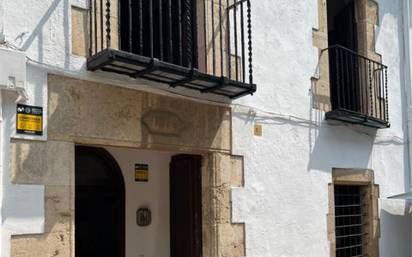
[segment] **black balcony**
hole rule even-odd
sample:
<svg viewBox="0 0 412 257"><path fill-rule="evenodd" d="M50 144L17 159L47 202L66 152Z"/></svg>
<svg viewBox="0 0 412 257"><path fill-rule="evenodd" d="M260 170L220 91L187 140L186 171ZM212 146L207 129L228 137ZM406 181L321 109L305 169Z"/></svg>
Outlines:
<svg viewBox="0 0 412 257"><path fill-rule="evenodd" d="M141 78L167 84L171 87L184 87L206 93L221 95L231 98L237 98L245 95L252 94L256 91L256 86L253 82L252 57L251 7L250 0L118 0L115 5L113 0L90 0L90 51L87 63L88 70L94 71L99 70L121 74L136 78Z"/></svg>
<svg viewBox="0 0 412 257"><path fill-rule="evenodd" d="M363 56L347 48L337 45L327 49L329 54L330 82L332 110L326 114L326 119L337 120L354 124L360 124L371 127L378 128L386 128L390 126L389 120L388 105L387 66Z"/></svg>

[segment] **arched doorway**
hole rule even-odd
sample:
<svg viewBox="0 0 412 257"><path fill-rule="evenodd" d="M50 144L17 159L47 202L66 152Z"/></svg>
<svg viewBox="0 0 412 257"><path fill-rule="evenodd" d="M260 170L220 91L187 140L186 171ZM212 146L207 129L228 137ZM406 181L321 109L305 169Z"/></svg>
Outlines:
<svg viewBox="0 0 412 257"><path fill-rule="evenodd" d="M100 256L121 257L125 257L125 189L123 176L118 165L112 156L105 150L101 148L97 148L81 146L77 146L75 153L75 257L81 257Z"/></svg>

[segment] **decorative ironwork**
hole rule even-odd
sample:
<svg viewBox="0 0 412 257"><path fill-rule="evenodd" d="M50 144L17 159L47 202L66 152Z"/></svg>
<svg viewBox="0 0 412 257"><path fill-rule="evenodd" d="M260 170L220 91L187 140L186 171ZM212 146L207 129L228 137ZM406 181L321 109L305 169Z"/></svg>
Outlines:
<svg viewBox="0 0 412 257"><path fill-rule="evenodd" d="M331 98L332 110L326 114L326 118L343 121L356 124L362 124L373 127L380 128L389 127L388 94L387 66L359 54L342 46L336 45L324 50L329 52Z"/></svg>
<svg viewBox="0 0 412 257"><path fill-rule="evenodd" d="M110 15L110 11L111 1L109 0L110 1L106 1L106 37L107 43L106 43L107 48L110 48L111 40L111 34L110 36L111 30Z"/></svg>
<svg viewBox="0 0 412 257"><path fill-rule="evenodd" d="M251 7L250 0L219 1L197 0L119 0L119 8L113 8L110 0L90 0L90 55L88 59L88 70L102 70L146 79L168 84L173 87L179 86L194 89L204 93L212 93L234 98L254 93L257 85L253 84ZM119 17L119 23L114 25L112 17ZM115 15L111 13L114 9L118 9L119 13ZM204 10L198 13L202 5ZM202 42L197 41L202 38Z"/></svg>
<svg viewBox="0 0 412 257"><path fill-rule="evenodd" d="M250 0L247 0L247 13L248 38L248 42L249 60L249 76L250 76L249 80L252 85L253 83L253 75L252 56L252 30L251 11L251 7Z"/></svg>

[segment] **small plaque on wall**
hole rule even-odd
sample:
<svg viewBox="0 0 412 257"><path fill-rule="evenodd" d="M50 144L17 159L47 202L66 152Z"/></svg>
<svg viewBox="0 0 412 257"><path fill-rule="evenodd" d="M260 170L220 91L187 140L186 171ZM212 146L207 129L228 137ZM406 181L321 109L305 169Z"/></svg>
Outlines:
<svg viewBox="0 0 412 257"><path fill-rule="evenodd" d="M137 224L140 226L149 226L151 223L151 213L150 209L146 208L139 208L136 214Z"/></svg>
<svg viewBox="0 0 412 257"><path fill-rule="evenodd" d="M260 137L263 135L263 128L261 124L255 124L254 127L254 135Z"/></svg>
<svg viewBox="0 0 412 257"><path fill-rule="evenodd" d="M138 182L148 182L149 180L149 165L147 164L135 164L135 181Z"/></svg>

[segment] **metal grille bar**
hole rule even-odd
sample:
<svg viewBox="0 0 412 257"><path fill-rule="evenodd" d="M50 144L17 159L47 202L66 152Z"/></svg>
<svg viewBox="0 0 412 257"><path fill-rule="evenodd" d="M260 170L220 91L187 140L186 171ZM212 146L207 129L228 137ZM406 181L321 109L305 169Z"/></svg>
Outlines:
<svg viewBox="0 0 412 257"><path fill-rule="evenodd" d="M142 75L141 71L140 62L144 65L151 62L144 58L155 59L161 63L160 67L167 67L167 73L177 73L168 75L167 83L174 86L182 86L198 88L203 93L211 92L236 98L256 91L256 87L253 83L251 5L249 0L118 0L118 6L113 6L111 0L90 0L90 46L88 62L88 69L93 70L102 69L128 75L134 77L138 76L157 81L164 81L165 73L157 71L158 67L153 68ZM137 66L128 66L132 69L136 68L135 72L118 66L120 62L131 64L138 62ZM185 77L191 74L198 74L191 79ZM202 82L198 82L200 74ZM123 56L115 60L116 56ZM113 14L116 9L118 13Z"/></svg>
<svg viewBox="0 0 412 257"><path fill-rule="evenodd" d="M363 231L363 222L361 190L361 187L357 186L335 186L335 217L336 249L336 257L349 257L362 256L364 244L363 236L365 235Z"/></svg>
<svg viewBox="0 0 412 257"><path fill-rule="evenodd" d="M332 110L342 110L360 114L364 117L368 117L384 123L389 124L388 109L387 80L387 67L379 62L370 59L340 45L336 45L325 49L329 52L331 93Z"/></svg>
<svg viewBox="0 0 412 257"><path fill-rule="evenodd" d="M113 7L110 0L90 0L90 6L90 57L110 47L151 58L190 68L199 68L198 61L198 54L205 54L204 58L206 66L204 71L215 76L224 76L245 83L253 84L252 48L251 11L250 0L219 0L215 1L201 0L119 0L119 11L120 21L116 24L112 24L111 19ZM205 38L205 49L198 49L197 41L198 33L205 33L198 38ZM116 47L111 41L113 32L118 32L116 38L121 43ZM203 21L199 20L197 13L198 6L203 6ZM202 30L198 30L198 24L203 26ZM213 65L209 68L207 67L209 63ZM112 29L114 25L120 27ZM245 81L247 76L250 81Z"/></svg>

